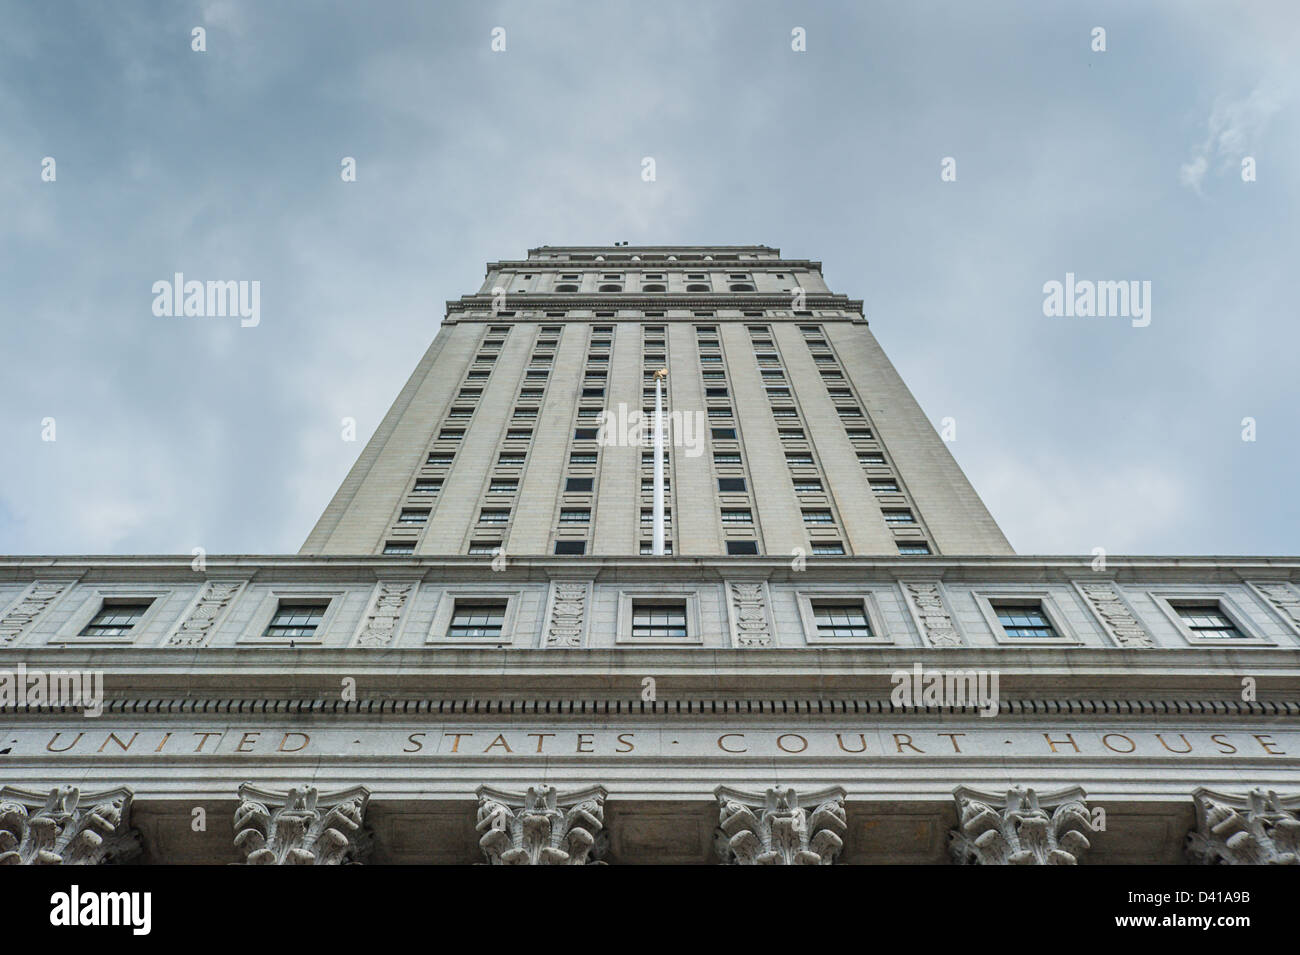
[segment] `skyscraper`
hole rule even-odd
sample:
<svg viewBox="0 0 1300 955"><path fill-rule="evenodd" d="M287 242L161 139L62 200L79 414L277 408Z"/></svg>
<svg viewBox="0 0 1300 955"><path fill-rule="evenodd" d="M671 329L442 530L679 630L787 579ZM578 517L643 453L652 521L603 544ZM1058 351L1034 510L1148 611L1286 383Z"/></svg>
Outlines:
<svg viewBox="0 0 1300 955"><path fill-rule="evenodd" d="M443 326L297 556L0 557L0 705L17 710L0 731L0 862L379 862L831 864L880 863L1293 862L1300 803L1300 560L1286 557L1016 556L874 339L859 302L828 291L817 264L765 246L612 247L538 247L525 259L490 263L479 291L449 303ZM667 370L666 456L660 472L644 421ZM656 509L663 508L666 554L652 554ZM213 821L200 832L191 824L197 806Z"/></svg>
<svg viewBox="0 0 1300 955"><path fill-rule="evenodd" d="M871 334L861 303L828 290L818 261L787 258L768 246L538 247L524 259L492 262L478 291L447 304L447 315L433 343L306 542L302 554L466 553L626 555L649 552L652 474L648 438L656 372L666 368L668 409L667 517L671 550L679 555L784 555L1011 554L1007 541Z"/></svg>

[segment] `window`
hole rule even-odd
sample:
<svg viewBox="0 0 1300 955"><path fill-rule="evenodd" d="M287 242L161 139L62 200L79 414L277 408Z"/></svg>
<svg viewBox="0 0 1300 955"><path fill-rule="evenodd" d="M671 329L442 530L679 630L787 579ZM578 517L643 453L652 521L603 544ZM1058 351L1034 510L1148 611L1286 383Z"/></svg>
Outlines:
<svg viewBox="0 0 1300 955"><path fill-rule="evenodd" d="M1055 638L1057 634L1043 611L1040 603L1015 603L1000 601L991 601L997 620L1008 637Z"/></svg>
<svg viewBox="0 0 1300 955"><path fill-rule="evenodd" d="M862 601L848 602L812 601L812 607L817 636L821 638L872 638L873 634Z"/></svg>
<svg viewBox="0 0 1300 955"><path fill-rule="evenodd" d="M464 601L456 599L451 621L447 631L447 637L451 639L468 638L501 638L506 611L506 601Z"/></svg>
<svg viewBox="0 0 1300 955"><path fill-rule="evenodd" d="M106 601L102 607L82 630L79 636L90 637L104 637L123 636L129 634L152 604L152 600L134 601L116 601Z"/></svg>
<svg viewBox="0 0 1300 955"><path fill-rule="evenodd" d="M804 522L809 524L826 523L833 523L833 516L830 510L826 509L805 509L802 512Z"/></svg>
<svg viewBox="0 0 1300 955"><path fill-rule="evenodd" d="M896 480L892 479L872 479L870 482L871 489L877 494L884 493L896 493L900 491L899 486Z"/></svg>
<svg viewBox="0 0 1300 955"><path fill-rule="evenodd" d="M398 523L420 525L426 523L430 513L429 509L419 508L406 508L401 510L398 519Z"/></svg>
<svg viewBox="0 0 1300 955"><path fill-rule="evenodd" d="M414 552L414 543L409 541L405 542L399 541L386 541L383 550L383 555L412 555Z"/></svg>
<svg viewBox="0 0 1300 955"><path fill-rule="evenodd" d="M715 440L732 440L736 439L736 428L712 428L711 431L712 438Z"/></svg>
<svg viewBox="0 0 1300 955"><path fill-rule="evenodd" d="M442 480L421 478L416 480L412 489L412 494L427 494L431 495L439 493L442 486Z"/></svg>
<svg viewBox="0 0 1300 955"><path fill-rule="evenodd" d="M427 455L426 465L430 466L441 467L449 466L452 463L453 455L449 453L434 452Z"/></svg>
<svg viewBox="0 0 1300 955"><path fill-rule="evenodd" d="M597 429L593 428L576 428L574 434L574 440L595 440L597 436Z"/></svg>
<svg viewBox="0 0 1300 955"><path fill-rule="evenodd" d="M468 555L494 555L501 546L501 541L474 540L469 544Z"/></svg>
<svg viewBox="0 0 1300 955"><path fill-rule="evenodd" d="M882 513L887 524L910 524L915 523L915 518L912 512L907 509L885 509Z"/></svg>
<svg viewBox="0 0 1300 955"><path fill-rule="evenodd" d="M640 513L641 523L646 524L653 524L653 508L642 508ZM671 508L665 507L664 514L665 525L671 523L672 517Z"/></svg>
<svg viewBox="0 0 1300 955"><path fill-rule="evenodd" d="M523 464L525 460L525 454L514 452L504 452L499 455L498 462L498 466L519 466Z"/></svg>
<svg viewBox="0 0 1300 955"><path fill-rule="evenodd" d="M653 486L654 482L653 477L643 477L641 481L641 491L648 493L653 491ZM671 493L671 480L665 475L664 484L664 489L665 493Z"/></svg>
<svg viewBox="0 0 1300 955"><path fill-rule="evenodd" d="M570 493L590 493L593 489L593 478L587 477L570 477L566 479L565 492Z"/></svg>
<svg viewBox="0 0 1300 955"><path fill-rule="evenodd" d="M480 512L479 523L506 523L509 518L509 509L482 508Z"/></svg>
<svg viewBox="0 0 1300 955"><path fill-rule="evenodd" d="M439 433L437 440L442 441L460 441L463 437L465 433L463 429L442 428Z"/></svg>
<svg viewBox="0 0 1300 955"><path fill-rule="evenodd" d="M741 508L729 509L725 508L721 510L721 519L723 523L740 523L747 524L752 523L752 514L750 509L746 508Z"/></svg>
<svg viewBox="0 0 1300 955"><path fill-rule="evenodd" d="M743 478L727 477L717 478L719 492L726 493L744 493L746 490L746 480Z"/></svg>
<svg viewBox="0 0 1300 955"><path fill-rule="evenodd" d="M779 428L778 433L781 440L803 440L805 436L804 431L799 428Z"/></svg>
<svg viewBox="0 0 1300 955"><path fill-rule="evenodd" d="M537 387L525 387L520 389L520 398L539 398L542 396L544 389Z"/></svg>
<svg viewBox="0 0 1300 955"><path fill-rule="evenodd" d="M640 543L640 555L653 555L653 542L649 540L642 540ZM664 540L664 555L670 555L673 553L671 540Z"/></svg>
<svg viewBox="0 0 1300 955"><path fill-rule="evenodd" d="M724 386L720 387L706 387L706 397L724 398L728 396L728 388Z"/></svg>
<svg viewBox="0 0 1300 955"><path fill-rule="evenodd" d="M462 388L458 394L458 398L463 398L473 400L477 400L481 395L483 391L479 388Z"/></svg>
<svg viewBox="0 0 1300 955"><path fill-rule="evenodd" d="M1184 603L1170 602L1170 606L1178 615L1183 624L1194 637L1213 639L1239 639L1244 637L1233 621L1224 614L1218 606L1211 604Z"/></svg>
<svg viewBox="0 0 1300 955"><path fill-rule="evenodd" d="M559 555L584 555L586 542L581 540L558 540L554 546L554 554Z"/></svg>
<svg viewBox="0 0 1300 955"><path fill-rule="evenodd" d="M797 493L815 493L824 491L820 480L812 479L800 479L794 481L794 488Z"/></svg>
<svg viewBox="0 0 1300 955"><path fill-rule="evenodd" d="M691 283L686 286L686 292L709 292L711 287L706 284Z"/></svg>
<svg viewBox="0 0 1300 955"><path fill-rule="evenodd" d="M591 514L590 509L584 508L575 508L573 509L563 509L560 511L559 522L562 524L589 524Z"/></svg>
<svg viewBox="0 0 1300 955"><path fill-rule="evenodd" d="M797 417L797 412L795 408L791 407L773 407L772 412L773 416L779 418L792 418Z"/></svg>
<svg viewBox="0 0 1300 955"><path fill-rule="evenodd" d="M769 398L789 398L791 394L789 387L767 387L766 391Z"/></svg>
<svg viewBox="0 0 1300 955"><path fill-rule="evenodd" d="M830 556L845 555L844 545L837 541L814 541L812 544L812 554L820 556Z"/></svg>
<svg viewBox="0 0 1300 955"><path fill-rule="evenodd" d="M739 453L723 452L718 452L713 455L715 465L741 465L741 456Z"/></svg>
<svg viewBox="0 0 1300 955"><path fill-rule="evenodd" d="M837 409L838 413L841 418L858 418L862 417L862 412L860 408L854 407L839 407Z"/></svg>
<svg viewBox="0 0 1300 955"><path fill-rule="evenodd" d="M588 452L572 452L569 461L571 466L595 466L597 459L597 454Z"/></svg>
<svg viewBox="0 0 1300 955"><path fill-rule="evenodd" d="M514 408L513 415L516 418L536 418L538 413L538 408L534 406L519 406Z"/></svg>
<svg viewBox="0 0 1300 955"><path fill-rule="evenodd" d="M906 542L900 541L897 545L899 554L903 556L928 556L931 552L927 543L923 542Z"/></svg>
<svg viewBox="0 0 1300 955"><path fill-rule="evenodd" d="M861 464L867 466L875 466L884 465L885 461L882 453L872 452L868 453L862 453L858 454L858 459Z"/></svg>
<svg viewBox="0 0 1300 955"><path fill-rule="evenodd" d="M583 387L581 395L582 398L599 398L604 396L605 392L604 387Z"/></svg>
<svg viewBox="0 0 1300 955"><path fill-rule="evenodd" d="M685 602L655 602L634 600L632 607L632 622L631 635L633 639L653 640L658 639L684 639L687 635Z"/></svg>
<svg viewBox="0 0 1300 955"><path fill-rule="evenodd" d="M494 494L511 494L516 492L518 488L518 480L514 478L493 478L490 483L488 491Z"/></svg>
<svg viewBox="0 0 1300 955"><path fill-rule="evenodd" d="M555 291L560 293L571 292L577 292L579 287L575 284L562 283L555 286Z"/></svg>
<svg viewBox="0 0 1300 955"><path fill-rule="evenodd" d="M727 554L739 556L748 555L758 555L757 542L752 540L729 540L726 542Z"/></svg>
<svg viewBox="0 0 1300 955"><path fill-rule="evenodd" d="M813 462L812 454L802 453L786 453L787 466L811 466Z"/></svg>
<svg viewBox="0 0 1300 955"><path fill-rule="evenodd" d="M732 416L732 409L729 407L710 407L707 411L708 417L716 417L723 418Z"/></svg>
<svg viewBox="0 0 1300 955"><path fill-rule="evenodd" d="M530 441L532 436L532 429L521 429L511 428L507 430L506 441Z"/></svg>
<svg viewBox="0 0 1300 955"><path fill-rule="evenodd" d="M313 636L323 617L326 605L322 603L286 602L278 605L264 633L265 637L288 638L300 638Z"/></svg>

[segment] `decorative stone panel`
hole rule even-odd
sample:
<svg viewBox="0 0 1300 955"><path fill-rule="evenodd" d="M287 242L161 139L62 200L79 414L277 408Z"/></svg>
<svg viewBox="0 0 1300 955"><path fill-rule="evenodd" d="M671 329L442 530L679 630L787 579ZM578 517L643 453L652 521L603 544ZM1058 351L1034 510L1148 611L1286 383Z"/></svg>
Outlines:
<svg viewBox="0 0 1300 955"><path fill-rule="evenodd" d="M545 645L554 648L576 648L581 646L586 627L586 619L589 603L589 585L587 581L553 580L551 584L548 606Z"/></svg>
<svg viewBox="0 0 1300 955"><path fill-rule="evenodd" d="M1114 584L1108 581L1091 583L1075 582L1089 608L1102 624L1105 630L1117 646L1124 648L1153 648L1156 644L1121 598Z"/></svg>
<svg viewBox="0 0 1300 955"><path fill-rule="evenodd" d="M1285 583L1267 582L1248 582L1249 586L1268 602L1287 622L1295 632L1300 632L1300 595Z"/></svg>
<svg viewBox="0 0 1300 955"><path fill-rule="evenodd" d="M72 580L36 580L32 584L18 601L0 619L0 648L14 644L50 607L73 584Z"/></svg>
<svg viewBox="0 0 1300 955"><path fill-rule="evenodd" d="M1034 789L1016 786L1003 795L959 787L954 791L959 827L950 832L950 853L956 864L1007 865L1076 865L1091 844L1086 835L1092 828L1084 790L1078 786L1039 796Z"/></svg>
<svg viewBox="0 0 1300 955"><path fill-rule="evenodd" d="M1188 835L1186 850L1189 860L1195 864L1250 865L1268 864L1283 865L1300 865L1300 796L1281 797L1275 792L1256 789L1245 795L1225 794L1198 787L1193 793L1198 827Z"/></svg>
<svg viewBox="0 0 1300 955"><path fill-rule="evenodd" d="M139 854L141 850L139 833L129 825L133 793L127 786L83 796L76 787L64 786L45 792L6 786L0 789L0 865L93 865L124 862Z"/></svg>
<svg viewBox="0 0 1300 955"><path fill-rule="evenodd" d="M723 864L750 865L831 865L842 851L847 828L843 788L837 787L800 795L793 789L768 788L764 793L751 793L720 787L714 792L719 804L720 822L715 834L715 846Z"/></svg>
<svg viewBox="0 0 1300 955"><path fill-rule="evenodd" d="M353 644L359 647L388 647L395 642L398 624L405 608L417 586L415 581L380 581L377 586L377 590L368 613L364 616Z"/></svg>
<svg viewBox="0 0 1300 955"><path fill-rule="evenodd" d="M602 786L596 786L561 796L551 785L530 786L524 794L511 793L485 786L477 790L479 801L476 830L481 834L479 844L490 865L569 865L600 864L608 843L604 827L604 804L606 792Z"/></svg>
<svg viewBox="0 0 1300 955"><path fill-rule="evenodd" d="M934 581L903 581L901 585L907 604L925 644L936 647L964 647L964 642L953 621L952 616L943 598L939 584Z"/></svg>
<svg viewBox="0 0 1300 955"><path fill-rule="evenodd" d="M364 822L370 791L364 785L333 793L322 794L313 786L292 787L286 792L270 791L245 782L239 789L240 802L234 816L235 846L249 865L332 865L360 863L369 852L371 839Z"/></svg>
<svg viewBox="0 0 1300 955"><path fill-rule="evenodd" d="M730 580L727 584L728 605L732 645L736 647L773 647L775 643L770 615L766 581L752 581Z"/></svg>
<svg viewBox="0 0 1300 955"><path fill-rule="evenodd" d="M245 584L243 581L222 581L210 580L205 583L196 602L192 606L184 619L176 625L164 642L165 646L180 647L198 647L207 645L216 623Z"/></svg>

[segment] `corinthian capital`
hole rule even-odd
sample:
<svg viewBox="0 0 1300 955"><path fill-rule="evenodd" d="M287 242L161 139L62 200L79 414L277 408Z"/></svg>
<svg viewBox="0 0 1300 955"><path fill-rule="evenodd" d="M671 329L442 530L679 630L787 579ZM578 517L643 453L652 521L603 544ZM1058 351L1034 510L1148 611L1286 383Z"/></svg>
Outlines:
<svg viewBox="0 0 1300 955"><path fill-rule="evenodd" d="M764 793L751 793L719 787L715 792L720 812L720 823L715 835L715 844L723 864L752 865L831 865L841 852L847 827L843 788L835 787L801 795L793 789L768 788Z"/></svg>
<svg viewBox="0 0 1300 955"><path fill-rule="evenodd" d="M604 818L605 789L599 785L562 796L550 785L538 785L521 794L511 793L483 786L478 789L477 831L481 834L479 844L489 863L497 865L569 865L600 864L605 847Z"/></svg>
<svg viewBox="0 0 1300 955"><path fill-rule="evenodd" d="M1198 828L1189 834L1186 849L1190 862L1197 864L1253 865L1264 864L1300 865L1300 796L1281 797L1275 792L1256 789L1245 795L1225 794L1198 787L1193 793Z"/></svg>
<svg viewBox="0 0 1300 955"><path fill-rule="evenodd" d="M950 832L950 852L955 863L991 865L1074 865L1091 845L1086 835L1092 829L1084 789L1075 787L1039 796L1034 789L1016 786L1004 794L982 792L962 787L955 789L959 827Z"/></svg>
<svg viewBox="0 0 1300 955"><path fill-rule="evenodd" d="M363 823L370 792L364 785L324 795L311 786L294 787L285 792L266 790L245 782L239 789L240 802L234 815L235 845L249 865L332 865L361 863L369 850L371 839Z"/></svg>
<svg viewBox="0 0 1300 955"><path fill-rule="evenodd" d="M140 853L139 833L130 827L132 790L125 787L82 795L77 788L68 786L51 789L48 793L7 786L0 788L0 865L93 865L122 862Z"/></svg>

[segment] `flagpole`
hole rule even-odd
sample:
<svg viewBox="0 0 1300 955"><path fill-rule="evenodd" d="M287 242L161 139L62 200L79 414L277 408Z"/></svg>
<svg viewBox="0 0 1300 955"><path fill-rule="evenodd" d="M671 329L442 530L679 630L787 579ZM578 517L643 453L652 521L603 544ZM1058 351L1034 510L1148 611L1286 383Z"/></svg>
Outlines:
<svg viewBox="0 0 1300 955"><path fill-rule="evenodd" d="M655 383L654 446L653 530L652 553L657 556L664 555L665 533L664 447L663 424L663 382L667 374L667 369L661 369L655 373Z"/></svg>

